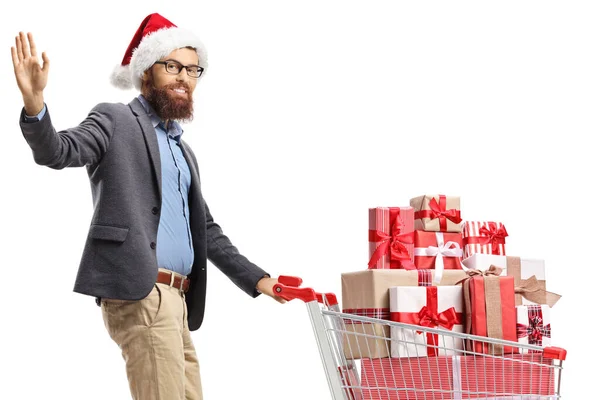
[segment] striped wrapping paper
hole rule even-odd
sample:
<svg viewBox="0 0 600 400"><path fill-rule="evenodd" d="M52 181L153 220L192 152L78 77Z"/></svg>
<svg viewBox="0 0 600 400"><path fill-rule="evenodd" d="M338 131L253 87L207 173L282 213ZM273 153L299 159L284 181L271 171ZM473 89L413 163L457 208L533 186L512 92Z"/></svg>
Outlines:
<svg viewBox="0 0 600 400"><path fill-rule="evenodd" d="M463 242L463 259L464 259L476 253L485 254L506 255L505 248L505 238L507 235L505 226L500 222L466 221L463 226L462 234Z"/></svg>
<svg viewBox="0 0 600 400"><path fill-rule="evenodd" d="M414 246L413 242L414 222L414 209L411 207L378 207L369 209L369 258L368 269L415 269L414 264Z"/></svg>
<svg viewBox="0 0 600 400"><path fill-rule="evenodd" d="M384 399L388 400L471 399L489 399L504 396L542 396L554 395L556 391L555 387L554 368L552 360L543 358L541 353L507 355L503 358L475 356L448 356L407 358L365 359L361 360L361 383L363 400Z"/></svg>

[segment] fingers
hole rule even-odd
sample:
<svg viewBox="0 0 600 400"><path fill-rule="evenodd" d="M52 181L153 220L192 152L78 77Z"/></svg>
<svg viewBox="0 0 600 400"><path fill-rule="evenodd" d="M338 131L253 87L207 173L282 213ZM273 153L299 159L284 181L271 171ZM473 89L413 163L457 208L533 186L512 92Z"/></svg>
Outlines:
<svg viewBox="0 0 600 400"><path fill-rule="evenodd" d="M32 57L37 58L37 50L33 37L32 33L28 33L27 36L29 41L31 54Z"/></svg>
<svg viewBox="0 0 600 400"><path fill-rule="evenodd" d="M22 44L22 49L24 57L25 58L27 58L31 56L29 46L28 40L25 34L26 33L20 32L20 40Z"/></svg>
<svg viewBox="0 0 600 400"><path fill-rule="evenodd" d="M21 41L20 36L16 36L16 49L18 57L19 62L22 62L24 57L23 56L22 44Z"/></svg>
<svg viewBox="0 0 600 400"><path fill-rule="evenodd" d="M42 57L43 63L42 70L45 72L47 72L49 68L50 62L50 61L45 52L42 52Z"/></svg>
<svg viewBox="0 0 600 400"><path fill-rule="evenodd" d="M11 53L12 57L13 65L15 68L19 65L19 61L16 49L14 48L16 47L11 47Z"/></svg>

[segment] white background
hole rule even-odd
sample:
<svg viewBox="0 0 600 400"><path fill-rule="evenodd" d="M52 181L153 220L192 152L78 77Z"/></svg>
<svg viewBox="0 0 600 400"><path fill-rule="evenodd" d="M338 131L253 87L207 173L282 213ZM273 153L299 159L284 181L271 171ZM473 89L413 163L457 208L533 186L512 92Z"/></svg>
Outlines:
<svg viewBox="0 0 600 400"><path fill-rule="evenodd" d="M464 219L504 221L508 231L508 254L546 260L548 288L564 296L553 310L552 343L569 350L563 378L564 399L589 398L596 385L598 289L598 147L592 144L599 130L600 88L600 6L594 1L433 1L408 3L395 1L250 1L136 2L51 2L35 0L4 9L0 33L0 111L3 123L0 168L2 191L0 302L1 312L0 399L128 399L129 392L121 353L106 332L95 299L71 292L92 213L91 194L85 169L54 170L36 165L17 124L22 101L13 76L10 49L19 30L34 32L40 50L47 51L52 64L45 97L57 129L76 126L98 102L129 102L136 93L115 90L107 81L143 18L156 10L180 26L193 29L207 45L210 67L196 91L196 120L185 126L184 138L198 155L205 197L216 220L241 252L272 274L300 275L307 286L340 294L340 273L367 268L367 208L377 206L406 206L412 197L427 193L460 195ZM263 296L253 301L210 265L205 323L193 336L201 362L205 399L328 399L328 388L305 307L298 301L283 306Z"/></svg>

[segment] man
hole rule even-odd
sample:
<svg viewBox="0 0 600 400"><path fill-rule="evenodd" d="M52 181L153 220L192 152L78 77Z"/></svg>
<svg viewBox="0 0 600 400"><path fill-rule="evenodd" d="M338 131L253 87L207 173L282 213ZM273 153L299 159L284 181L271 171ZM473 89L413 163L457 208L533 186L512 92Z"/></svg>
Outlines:
<svg viewBox="0 0 600 400"><path fill-rule="evenodd" d="M82 123L73 128L56 133L50 118L50 110L44 102L43 91L47 82L50 62L46 54L42 52L43 66L39 64L33 36L20 33L11 51L17 83L25 102L19 125L37 164L55 169L86 166L92 190L94 210L73 291L95 297L109 334L122 350L133 399L202 399L202 393L198 361L189 332L200 328L204 313L207 258L244 291L254 297L264 293L282 303L286 302L273 293L272 287L277 281L238 252L213 219L202 197L196 156L182 138L183 130L177 121L190 121L193 115L193 92L207 65L205 47L192 33L177 27L159 14L151 14L142 22L131 43L120 66L113 72L112 83L121 88L137 88L142 93L127 105L102 103L96 106Z"/></svg>

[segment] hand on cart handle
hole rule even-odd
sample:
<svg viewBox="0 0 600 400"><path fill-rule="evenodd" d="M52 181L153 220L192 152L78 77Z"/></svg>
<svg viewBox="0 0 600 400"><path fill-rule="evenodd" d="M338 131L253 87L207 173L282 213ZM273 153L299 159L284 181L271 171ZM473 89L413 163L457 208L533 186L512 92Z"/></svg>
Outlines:
<svg viewBox="0 0 600 400"><path fill-rule="evenodd" d="M257 291L272 298L278 302L283 304L287 303L287 300L283 298L274 292L274 286L278 281L278 279L266 276L259 280L256 286Z"/></svg>
<svg viewBox="0 0 600 400"><path fill-rule="evenodd" d="M329 293L324 294L315 292L312 288L302 288L298 287L302 284L302 279L298 277L288 276L279 276L278 283L273 286L273 291L275 295L287 300L299 299L305 302L316 301L323 304L325 300L328 306L333 306L338 304L335 294Z"/></svg>

